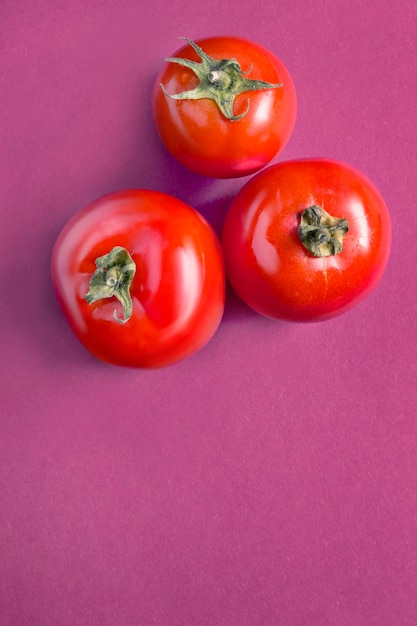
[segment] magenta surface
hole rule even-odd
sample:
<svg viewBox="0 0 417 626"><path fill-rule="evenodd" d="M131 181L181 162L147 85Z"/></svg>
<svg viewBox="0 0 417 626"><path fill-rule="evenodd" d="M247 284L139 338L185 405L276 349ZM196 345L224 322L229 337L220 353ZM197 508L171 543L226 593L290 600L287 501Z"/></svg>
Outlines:
<svg viewBox="0 0 417 626"><path fill-rule="evenodd" d="M4 0L0 9L0 234L3 300L0 309L0 619L1 626L415 626L417 622L417 398L416 244L416 107L417 5L414 1L302 0L188 3L184 0L153 2ZM215 181L187 172L163 149L152 123L149 97L163 58L178 49L180 35L196 39L218 33L249 37L270 49L285 62L296 84L299 107L295 132L279 159L320 156L343 160L362 171L376 184L391 210L394 246L388 268L378 288L352 311L332 321L314 325L291 325L260 318L229 293L224 319L215 337L200 353L171 368L149 372L112 368L93 359L74 338L56 302L49 276L50 253L59 231L73 214L98 196L125 187L153 188L175 195L201 211L219 233L230 200L247 179Z"/></svg>

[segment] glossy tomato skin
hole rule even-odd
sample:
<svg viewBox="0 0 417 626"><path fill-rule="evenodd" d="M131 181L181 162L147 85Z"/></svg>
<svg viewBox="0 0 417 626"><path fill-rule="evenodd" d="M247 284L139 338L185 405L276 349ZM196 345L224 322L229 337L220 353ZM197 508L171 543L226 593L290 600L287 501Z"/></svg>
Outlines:
<svg viewBox="0 0 417 626"><path fill-rule="evenodd" d="M252 178L240 191L232 203L223 227L222 240L227 275L234 290L247 305L259 313L271 318L294 321L317 321L329 319L347 311L365 297L377 284L382 276L389 257L391 240L391 226L389 214L383 199L375 187L362 173L343 163L327 159L307 159L284 162L270 166ZM302 244L297 233L301 211L312 205L322 206L331 216L347 218L349 229L343 240L343 251L333 256L319 258L314 256Z"/></svg>
<svg viewBox="0 0 417 626"><path fill-rule="evenodd" d="M171 62L165 65L156 80L153 93L153 112L156 125L160 137L170 153L187 168L201 175L218 178L233 178L249 175L261 169L283 149L292 133L296 118L297 102L295 88L290 74L280 59L259 44L238 37L214 37L198 40L198 45L209 55L216 59L235 58L249 78L261 80L275 84L283 84L280 88L247 92L238 95L234 102L234 112L238 115L245 110L249 98L249 110L242 119L232 121L223 116L216 104L208 99L176 101L166 96L161 88L161 83L170 95L197 87L198 77L189 69ZM188 43L175 53L174 57L181 57L198 61L198 56Z"/></svg>
<svg viewBox="0 0 417 626"><path fill-rule="evenodd" d="M156 191L146 190L122 190L96 200L72 218L60 234L53 249L51 265L52 278L59 303L74 333L85 347L98 358L114 365L143 368L156 368L170 365L192 354L204 346L214 334L221 320L224 307L225 277L220 242L211 227L199 213L178 199ZM95 260L117 246L122 246L128 250L136 265L136 271L131 288L133 311L131 318L123 325L113 318L115 310L119 318L123 317L121 304L113 297L88 304L85 298L89 288L89 281L96 268Z"/></svg>

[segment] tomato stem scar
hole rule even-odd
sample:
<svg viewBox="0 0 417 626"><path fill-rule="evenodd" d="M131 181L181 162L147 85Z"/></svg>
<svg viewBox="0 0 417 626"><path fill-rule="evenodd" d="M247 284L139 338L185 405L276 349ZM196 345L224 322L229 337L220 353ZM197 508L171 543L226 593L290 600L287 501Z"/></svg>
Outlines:
<svg viewBox="0 0 417 626"><path fill-rule="evenodd" d="M204 98L214 100L224 117L231 121L239 120L247 114L250 106L249 98L245 111L239 115L234 115L233 110L234 99L242 93L250 91L281 88L282 84L269 83L264 81L246 78L237 60L233 59L224 59L218 60L211 57L203 51L201 47L191 40L184 38L195 51L202 61L198 62L180 57L170 57L165 59L166 62L179 64L193 71L199 80L199 84L193 89L176 94L170 94L166 92L165 88L161 83L161 88L165 95L175 100L196 100Z"/></svg>
<svg viewBox="0 0 417 626"><path fill-rule="evenodd" d="M300 223L298 227L298 234L301 242L308 251L316 257L321 257L332 256L341 253L343 249L343 237L348 231L349 227L346 219L332 216L320 206L314 205L308 207L302 212Z"/></svg>
<svg viewBox="0 0 417 626"><path fill-rule="evenodd" d="M123 324L129 320L132 314L133 309L133 305L130 293L130 289L136 270L136 265L129 253L126 249L120 246L116 246L108 253L100 257L95 260L96 269L92 275L89 282L89 289L85 297L88 305L103 299L114 297L120 302L123 308L123 318L118 317L115 309L113 316L118 323Z"/></svg>

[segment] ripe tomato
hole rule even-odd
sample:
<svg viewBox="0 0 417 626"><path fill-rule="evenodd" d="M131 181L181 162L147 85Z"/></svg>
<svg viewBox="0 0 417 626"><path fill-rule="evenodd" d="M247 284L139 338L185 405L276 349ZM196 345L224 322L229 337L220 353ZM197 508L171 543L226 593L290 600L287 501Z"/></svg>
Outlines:
<svg viewBox="0 0 417 626"><path fill-rule="evenodd" d="M345 312L362 299L376 286L384 271L390 251L391 233L390 219L385 203L373 185L364 175L348 165L327 159L308 159L281 163L269 167L256 175L242 188L233 202L225 219L222 237L227 276L234 290L247 305L265 316L280 319L299 321L324 320Z"/></svg>
<svg viewBox="0 0 417 626"><path fill-rule="evenodd" d="M190 41L170 58L158 77L153 92L153 112L157 128L162 141L173 156L186 167L202 175L221 178L239 177L253 173L265 166L286 144L292 132L296 116L296 95L292 79L282 62L270 52L254 42L234 37L214 37L200 40L196 43Z"/></svg>
<svg viewBox="0 0 417 626"><path fill-rule="evenodd" d="M162 367L177 362L203 347L214 334L221 320L224 308L225 278L220 242L211 227L199 213L178 199L159 192L147 190L124 190L100 198L75 215L64 228L54 246L51 265L52 277L58 299L72 329L83 345L99 359L115 365L148 368Z"/></svg>

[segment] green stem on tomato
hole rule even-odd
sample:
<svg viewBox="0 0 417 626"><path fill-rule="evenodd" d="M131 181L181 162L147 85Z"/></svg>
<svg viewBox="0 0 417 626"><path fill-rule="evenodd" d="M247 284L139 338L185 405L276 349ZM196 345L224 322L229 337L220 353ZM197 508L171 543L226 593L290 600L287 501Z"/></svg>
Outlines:
<svg viewBox="0 0 417 626"><path fill-rule="evenodd" d="M114 312L114 319L121 324L125 323L130 319L133 309L133 305L130 293L130 289L136 270L136 265L129 253L124 247L116 246L108 253L96 259L95 262L97 268L90 278L88 292L85 296L87 303L91 304L102 299L110 298L114 296L121 304L123 309L123 318L118 318L116 310Z"/></svg>
<svg viewBox="0 0 417 626"><path fill-rule="evenodd" d="M308 251L316 257L321 257L332 256L340 253L343 249L343 237L348 231L349 227L346 219L332 216L320 206L312 205L305 209L301 215L301 219L298 228L298 234L302 243Z"/></svg>
<svg viewBox="0 0 417 626"><path fill-rule="evenodd" d="M169 97L178 100L195 100L204 98L214 100L224 117L231 121L236 121L245 116L249 109L250 104L248 99L245 111L239 115L234 115L233 110L234 99L242 93L250 91L281 88L283 84L275 84L247 78L236 59L226 59L216 60L208 55L194 42L184 37L200 58L202 62L197 62L179 57L166 58L165 61L179 64L193 71L199 80L199 84L194 89L175 94L166 93L165 87L161 84L162 91Z"/></svg>

